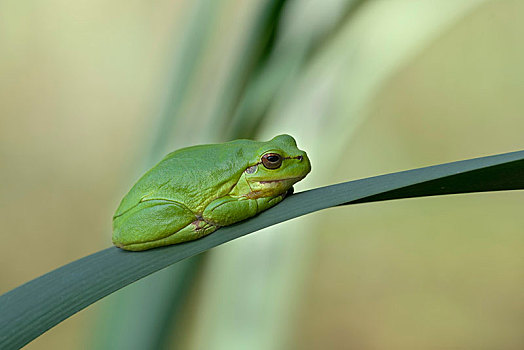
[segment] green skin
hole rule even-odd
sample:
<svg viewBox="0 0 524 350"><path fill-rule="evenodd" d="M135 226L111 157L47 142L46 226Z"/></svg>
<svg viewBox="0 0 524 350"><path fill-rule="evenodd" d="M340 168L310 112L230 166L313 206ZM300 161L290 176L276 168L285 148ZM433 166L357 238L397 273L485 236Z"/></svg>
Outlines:
<svg viewBox="0 0 524 350"><path fill-rule="evenodd" d="M304 178L311 170L310 162L305 152L298 149L295 140L290 135L280 135L267 142L259 142L242 139L220 144L200 145L181 149L168 154L164 159L142 176L123 199L113 218L113 243L123 249L137 251L198 239L222 227L247 219L273 206L281 201L296 182ZM269 169L261 159L270 153L280 155L281 163L277 168Z"/></svg>

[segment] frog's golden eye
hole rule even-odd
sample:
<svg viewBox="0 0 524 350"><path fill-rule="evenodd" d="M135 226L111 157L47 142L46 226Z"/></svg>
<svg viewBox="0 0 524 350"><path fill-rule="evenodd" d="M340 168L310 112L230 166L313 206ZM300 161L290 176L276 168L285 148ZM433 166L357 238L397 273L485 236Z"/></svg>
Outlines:
<svg viewBox="0 0 524 350"><path fill-rule="evenodd" d="M268 153L264 155L263 155L261 159L262 163L266 169L276 169L280 167L282 163L282 156L276 153Z"/></svg>

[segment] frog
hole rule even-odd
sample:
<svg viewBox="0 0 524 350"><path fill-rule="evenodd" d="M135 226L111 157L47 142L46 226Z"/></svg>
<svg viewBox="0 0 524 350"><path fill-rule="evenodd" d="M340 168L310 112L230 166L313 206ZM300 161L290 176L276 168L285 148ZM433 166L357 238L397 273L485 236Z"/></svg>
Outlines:
<svg viewBox="0 0 524 350"><path fill-rule="evenodd" d="M140 178L123 198L113 217L113 229L112 240L114 245L125 250L140 251L199 239L223 227L248 219L277 204L293 191L293 185L304 178L311 170L311 164L306 152L299 149L294 138L286 134L281 134L268 141L259 141L240 139L223 143L197 145L179 149L166 155L163 159Z"/></svg>

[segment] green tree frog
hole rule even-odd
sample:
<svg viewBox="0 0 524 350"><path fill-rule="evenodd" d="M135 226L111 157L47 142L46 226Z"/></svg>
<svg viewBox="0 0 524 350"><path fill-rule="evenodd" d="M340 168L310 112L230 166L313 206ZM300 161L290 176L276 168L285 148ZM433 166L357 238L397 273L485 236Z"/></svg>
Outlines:
<svg viewBox="0 0 524 350"><path fill-rule="evenodd" d="M279 203L292 189L293 184L303 179L311 170L310 162L305 152L297 148L294 138L288 135L280 135L267 142L263 142L241 139L219 144L198 145L177 150L169 154L155 166L143 175L122 200L113 218L113 243L122 249L137 251L198 239L222 227L247 219Z"/></svg>

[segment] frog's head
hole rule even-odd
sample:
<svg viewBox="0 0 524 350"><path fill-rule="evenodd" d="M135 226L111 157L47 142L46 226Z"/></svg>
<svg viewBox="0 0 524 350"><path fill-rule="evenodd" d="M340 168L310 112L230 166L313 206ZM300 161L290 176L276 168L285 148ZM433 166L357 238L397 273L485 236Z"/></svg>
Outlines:
<svg viewBox="0 0 524 350"><path fill-rule="evenodd" d="M274 137L271 141L260 143L261 147L256 151L256 158L252 159L252 164L244 171L246 179L251 189L251 197L271 197L286 193L295 183L301 180L310 172L311 168L310 162L305 152L297 148L296 142L293 137L284 134Z"/></svg>

